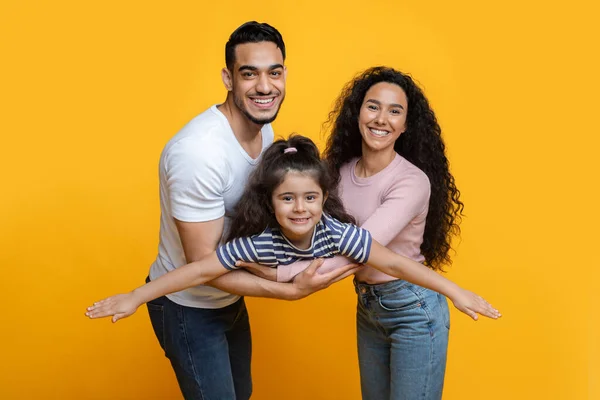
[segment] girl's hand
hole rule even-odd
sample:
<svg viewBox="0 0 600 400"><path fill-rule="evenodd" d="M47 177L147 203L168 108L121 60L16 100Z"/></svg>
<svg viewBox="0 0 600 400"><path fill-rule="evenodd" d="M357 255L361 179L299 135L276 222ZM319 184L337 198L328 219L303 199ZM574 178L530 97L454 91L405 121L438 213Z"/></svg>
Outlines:
<svg viewBox="0 0 600 400"><path fill-rule="evenodd" d="M468 315L474 320L478 320L478 314L495 319L502 317L499 311L491 306L487 301L480 296L467 290L461 288L455 296L451 299L455 307L464 313Z"/></svg>
<svg viewBox="0 0 600 400"><path fill-rule="evenodd" d="M133 292L125 294L119 294L99 301L88 307L85 315L92 319L112 316L112 321L113 323L119 320L119 319L127 317L133 314L141 304L136 300Z"/></svg>

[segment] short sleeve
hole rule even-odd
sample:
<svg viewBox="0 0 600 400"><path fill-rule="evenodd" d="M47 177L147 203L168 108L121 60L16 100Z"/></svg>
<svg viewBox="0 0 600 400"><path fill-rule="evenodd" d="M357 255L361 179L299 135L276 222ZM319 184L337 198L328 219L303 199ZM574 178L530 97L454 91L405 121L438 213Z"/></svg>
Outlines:
<svg viewBox="0 0 600 400"><path fill-rule="evenodd" d="M369 258L372 242L372 238L370 233L366 230L351 224L344 224L346 227L338 242L339 250L339 254L348 257L358 263L365 263Z"/></svg>
<svg viewBox="0 0 600 400"><path fill-rule="evenodd" d="M217 248L217 256L222 265L229 270L237 269L235 264L238 260L256 263L259 261L257 252L251 238L245 237L243 238L237 238Z"/></svg>
<svg viewBox="0 0 600 400"><path fill-rule="evenodd" d="M230 174L226 156L223 152L223 146L219 146L218 142L206 140L184 139L174 145L165 159L165 170L166 182L172 217L184 222L203 222L220 218L225 214L224 193L227 187Z"/></svg>

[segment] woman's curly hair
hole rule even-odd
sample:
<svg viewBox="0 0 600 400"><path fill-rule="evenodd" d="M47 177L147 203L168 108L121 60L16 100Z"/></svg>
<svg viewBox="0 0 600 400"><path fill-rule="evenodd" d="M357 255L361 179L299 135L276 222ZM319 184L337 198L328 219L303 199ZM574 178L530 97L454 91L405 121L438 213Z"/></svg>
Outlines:
<svg viewBox="0 0 600 400"><path fill-rule="evenodd" d="M464 206L460 199L460 193L455 184L454 178L450 172L440 127L426 97L411 77L391 68L380 66L369 69L358 75L343 88L325 125L331 130L324 155L333 178L339 183L341 166L353 159L362 155L362 138L359 128L359 115L366 92L375 84L385 82L397 85L402 88L406 95L408 103L406 131L400 135L394 146L395 151L420 169L428 176L431 186L431 195L421 251L425 258L426 265L435 270L443 270L444 265L451 265L450 253L452 236L461 234L459 226Z"/></svg>

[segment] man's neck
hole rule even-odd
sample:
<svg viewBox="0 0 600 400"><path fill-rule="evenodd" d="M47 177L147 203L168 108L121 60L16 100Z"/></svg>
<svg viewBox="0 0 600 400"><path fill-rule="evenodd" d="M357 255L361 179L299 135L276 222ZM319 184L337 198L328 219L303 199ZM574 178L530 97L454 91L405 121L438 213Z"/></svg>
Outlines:
<svg viewBox="0 0 600 400"><path fill-rule="evenodd" d="M227 119L237 140L238 140L243 147L246 145L250 145L256 142L260 137L260 133L263 126L262 124L257 124L248 119L239 109L234 103L233 99L233 95L229 93L224 103L216 107L224 114Z"/></svg>

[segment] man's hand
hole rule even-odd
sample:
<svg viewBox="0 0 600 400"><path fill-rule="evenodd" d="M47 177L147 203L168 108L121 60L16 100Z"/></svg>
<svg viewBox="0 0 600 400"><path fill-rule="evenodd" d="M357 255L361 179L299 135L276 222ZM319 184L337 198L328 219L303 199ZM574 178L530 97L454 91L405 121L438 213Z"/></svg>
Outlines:
<svg viewBox="0 0 600 400"><path fill-rule="evenodd" d="M332 284L338 282L355 273L355 272L362 267L358 264L349 264L326 273L320 274L318 271L323 263L323 259L314 259L307 268L295 277L292 284L296 287L298 296L297 299L303 298L317 291L327 288Z"/></svg>

